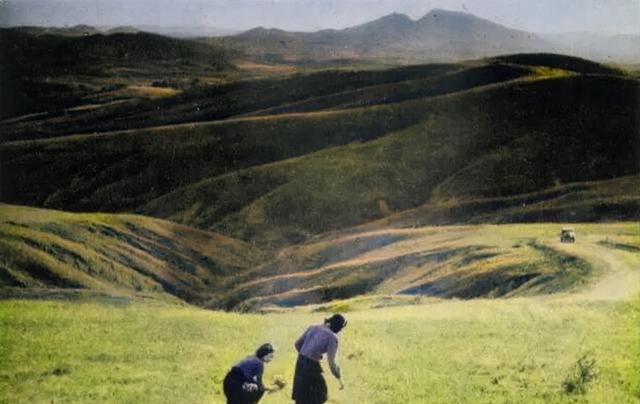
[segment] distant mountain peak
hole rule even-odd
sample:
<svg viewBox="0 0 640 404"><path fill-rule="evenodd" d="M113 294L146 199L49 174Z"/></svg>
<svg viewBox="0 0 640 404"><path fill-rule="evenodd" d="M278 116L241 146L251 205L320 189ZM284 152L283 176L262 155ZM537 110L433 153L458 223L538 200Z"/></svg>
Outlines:
<svg viewBox="0 0 640 404"><path fill-rule="evenodd" d="M249 30L237 35L238 36L258 36L262 37L267 36L274 36L285 35L289 33L280 29L274 28L266 28L262 26L258 26L260 27L253 28Z"/></svg>
<svg viewBox="0 0 640 404"><path fill-rule="evenodd" d="M422 22L435 21L442 19L479 20L489 22L489 21L476 16L473 14L461 11L449 10L435 8L428 12L428 13L418 20L418 22Z"/></svg>
<svg viewBox="0 0 640 404"><path fill-rule="evenodd" d="M396 12L394 12L379 18L377 21L390 21L411 22L412 20L410 17L405 14L400 13Z"/></svg>
<svg viewBox="0 0 640 404"><path fill-rule="evenodd" d="M414 29L416 22L406 15L395 12L381 17L375 20L359 25L341 30L341 32L354 33L358 33L358 35L373 35L377 37L395 38L399 35L403 35Z"/></svg>
<svg viewBox="0 0 640 404"><path fill-rule="evenodd" d="M412 26L415 22L411 18L404 14L395 12L384 16L377 19L361 25L359 26L374 27L392 27L396 28L401 27L408 27Z"/></svg>
<svg viewBox="0 0 640 404"><path fill-rule="evenodd" d="M439 8L434 8L429 11L423 18L428 16L447 15L459 15L472 16L472 14L466 12L454 10L450 10Z"/></svg>

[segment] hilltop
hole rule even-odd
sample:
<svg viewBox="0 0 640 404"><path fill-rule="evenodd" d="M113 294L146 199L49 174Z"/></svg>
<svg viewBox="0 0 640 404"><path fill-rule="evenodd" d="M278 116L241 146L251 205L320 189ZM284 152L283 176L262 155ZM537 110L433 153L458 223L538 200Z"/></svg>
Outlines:
<svg viewBox="0 0 640 404"><path fill-rule="evenodd" d="M210 77L222 77L233 68L229 61L229 51L215 45L166 37L143 32L117 32L110 35L92 31L85 35L86 27L74 27L61 31L52 29L23 27L11 29L0 29L0 57L3 63L0 67L0 120L35 113L67 112L67 108L95 109L97 105L142 98L152 98L165 89L164 95L174 93L183 87L191 87L194 79ZM78 35L67 33L81 31Z"/></svg>
<svg viewBox="0 0 640 404"><path fill-rule="evenodd" d="M100 34L100 30L94 27L84 24L74 25L76 26L54 27L26 26L19 26L13 27L10 29L34 36L47 35L69 36L70 37L86 36Z"/></svg>

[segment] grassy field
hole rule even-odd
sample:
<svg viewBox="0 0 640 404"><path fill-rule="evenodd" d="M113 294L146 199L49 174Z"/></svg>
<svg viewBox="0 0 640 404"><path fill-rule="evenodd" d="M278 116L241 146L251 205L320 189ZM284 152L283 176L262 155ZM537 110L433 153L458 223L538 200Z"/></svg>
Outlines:
<svg viewBox="0 0 640 404"><path fill-rule="evenodd" d="M514 403L553 402L640 403L638 328L639 303L623 306L616 302L553 297L500 300L454 301L349 312L349 325L342 335L341 357L347 388L339 393L333 380L329 381L332 403ZM280 374L290 382L295 358L292 343L308 324L322 320L321 313L292 313L261 316L218 313L193 308L146 304L3 301L0 305L0 403L79 402L222 403L221 381L227 368L264 341L271 341L279 349L275 361L266 368L266 381ZM586 385L586 394L568 394L563 391L563 382L569 380L578 360L584 355L595 361L596 378ZM289 392L289 387L265 398L264 403L287 403Z"/></svg>
<svg viewBox="0 0 640 404"><path fill-rule="evenodd" d="M330 403L640 403L640 341L638 335L640 317L640 255L637 250L637 225L593 225L582 230L582 239L594 239L612 254L583 247L579 255L601 269L580 287L560 293L499 299L452 300L420 297L373 296L303 307L262 315L215 312L157 301L143 301L104 297L98 300L60 301L5 300L0 302L0 403L83 402L222 403L221 382L228 367L267 340L279 349L275 361L266 367L266 381L280 375L290 382L285 390L266 396L264 403L288 403L295 355L292 343L308 324L318 322L331 310L345 311L350 323L341 336L341 357L347 388L338 392L336 383L329 379ZM519 232L516 226L509 226L500 235Z"/></svg>

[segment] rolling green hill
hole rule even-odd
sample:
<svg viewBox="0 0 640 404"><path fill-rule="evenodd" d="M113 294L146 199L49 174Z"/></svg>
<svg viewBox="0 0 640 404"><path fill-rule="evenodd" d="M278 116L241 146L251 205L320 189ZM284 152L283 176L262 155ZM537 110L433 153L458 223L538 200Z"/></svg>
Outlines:
<svg viewBox="0 0 640 404"><path fill-rule="evenodd" d="M544 191L560 184L609 179L638 172L637 147L638 136L634 118L636 83L617 79L585 77L569 77L557 79L520 83L403 104L403 116L417 115L421 122L406 129L390 132L374 140L333 148L286 161L250 168L209 179L175 190L141 207L140 212L226 233L242 238L278 245L301 241L312 235L380 218L433 201L457 201L502 198ZM638 190L633 185L624 187L625 195L597 201L603 205L600 209L613 211L618 202L630 206L619 214L626 219L637 218ZM570 221L591 220L597 215L566 209L557 218ZM577 91L585 96L578 106L568 101ZM607 92L615 87L610 99L600 96L599 91ZM465 216L461 215L448 222L464 223ZM605 109L613 114L599 113Z"/></svg>
<svg viewBox="0 0 640 404"><path fill-rule="evenodd" d="M264 254L244 242L160 220L131 215L87 214L76 214L0 204L0 297L38 297L58 294L69 297L87 292L122 297L153 297L166 300L184 300L197 304L210 300L218 289L220 280L240 273L257 264Z"/></svg>
<svg viewBox="0 0 640 404"><path fill-rule="evenodd" d="M40 77L48 75L55 75L61 71L67 74L81 74L104 73L105 69L112 67L131 67L156 63L176 63L193 64L206 63L212 67L221 69L229 67L227 57L224 50L201 42L176 39L143 32L133 33L116 33L109 35L100 34L78 37L71 37L51 34L39 35L31 35L16 29L0 29L0 39L2 46L3 65L20 66L22 75L28 77Z"/></svg>
<svg viewBox="0 0 640 404"><path fill-rule="evenodd" d="M437 76L451 67L438 65L396 69L384 72L347 73L331 72L290 78L283 87L279 81L264 81L249 87L240 84L228 85L222 96L211 101L215 108L234 108L238 114L248 112L247 107L235 103L254 104L254 108L261 109L274 103L278 105L310 96L366 86L373 100L381 94L374 82L384 87L393 82L403 82L399 88L417 98L407 105L400 103L385 104L380 108L351 108L341 111L329 111L312 114L283 114L261 118L241 118L230 120L130 130L96 136L66 137L30 143L5 143L0 148L2 171L7 174L0 177L3 200L10 203L43 205L67 210L114 211L134 208L169 191L207 177L215 176L250 166L272 162L355 141L365 141L414 124L423 119L423 102L435 85L427 79L422 81L422 95L409 85L421 77ZM478 80L471 75L462 76L472 80L466 85L459 75L447 76L456 89L508 79L523 72L523 68L511 68L505 76L505 66L490 63ZM81 194L105 187L114 190L117 186L120 200L109 202L112 197L95 199ZM57 179L52 182L44 166L54 164ZM43 187L34 188L26 184L42 183ZM41 169L31 170L30 164L40 165ZM76 173L78 166L83 166L83 173ZM275 88L285 88L283 95ZM447 84L439 84L440 92ZM223 95L229 90L229 98ZM69 183L75 176L74 185Z"/></svg>
<svg viewBox="0 0 640 404"><path fill-rule="evenodd" d="M512 56L458 64L437 64L408 66L383 70L325 70L273 78L246 80L229 80L220 84L189 86L175 96L149 100L137 100L133 102L105 104L99 108L50 111L43 115L1 124L0 142L43 138L82 133L98 133L173 124L218 120L241 116L351 108L383 104L444 94L515 79L529 75L540 75L540 66L550 66L554 69L542 74L566 72L623 76L622 71L585 60L566 56L543 54ZM147 77L149 83L153 77L175 77L179 72L154 71L156 64L141 69L125 71L122 75ZM198 76L192 71L186 71L183 75Z"/></svg>
<svg viewBox="0 0 640 404"><path fill-rule="evenodd" d="M284 90L280 96L272 89L262 99L249 96L244 104L235 105L222 102L257 94L279 81L260 81L253 90L231 84L223 91L232 98L211 99L240 115L231 119L120 131L96 135L65 136L24 142L7 142L0 145L0 198L3 202L76 211L137 212L186 224L275 248L303 241L314 235L376 220L426 204L454 214L426 214L421 223L463 223L470 221L593 220L603 214L625 220L638 218L638 194L633 177L622 192L573 204L555 197L555 188L574 183L610 180L639 173L637 112L639 83L620 71L580 59L543 54L513 56L465 64L454 70L448 65L410 67L379 72L326 72L283 79ZM550 209L516 208L515 201L532 199L543 205L547 199L558 199ZM272 102L281 106L264 110ZM240 116L254 109L253 116Z"/></svg>
<svg viewBox="0 0 640 404"><path fill-rule="evenodd" d="M558 242L559 224L454 226L402 228L393 224L378 224L329 234L273 253L266 253L244 242L165 221L135 215L78 214L0 204L0 298L97 298L133 300L150 299L190 303L210 308L247 311L264 310L271 306L288 307L356 297L363 295L422 295L441 298L469 298L530 296L580 290L602 276L617 258L615 251L628 252L640 251L640 231L637 223L577 224L578 244L564 245Z"/></svg>
<svg viewBox="0 0 640 404"><path fill-rule="evenodd" d="M387 70L351 71L327 70L315 73L295 75L284 77L250 80L241 80L189 89L176 96L144 102L111 105L96 110L67 112L64 119L55 119L57 114L50 114L42 118L6 125L0 139L4 141L40 138L82 133L98 133L108 131L141 128L161 125L219 120L292 103L347 91L392 83L399 83L428 78L463 69L463 66L452 64L401 67ZM490 82L500 81L498 74L483 79Z"/></svg>
<svg viewBox="0 0 640 404"><path fill-rule="evenodd" d="M346 232L336 232L281 250L276 258L234 278L225 292L207 304L212 307L241 310L257 310L272 306L294 306L356 297L364 294L385 295L421 295L445 298L515 297L550 294L579 290L602 275L603 268L615 261L616 250L631 252L640 250L640 229L636 222L624 224L575 224L578 243L569 245L559 243L560 224L531 224L395 228L390 224L373 229L356 229Z"/></svg>

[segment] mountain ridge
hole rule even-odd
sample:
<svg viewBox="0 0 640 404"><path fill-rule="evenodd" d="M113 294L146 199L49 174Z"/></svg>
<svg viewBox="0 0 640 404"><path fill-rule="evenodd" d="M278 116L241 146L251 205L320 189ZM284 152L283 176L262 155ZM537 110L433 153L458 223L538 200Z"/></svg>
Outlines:
<svg viewBox="0 0 640 404"><path fill-rule="evenodd" d="M509 28L464 12L435 9L416 20L400 13L392 13L362 24L341 29L322 30L314 32L289 32L278 29L255 28L229 38L234 43L254 50L258 44L269 52L285 48L292 48L302 55L320 55L331 58L331 54L343 56L357 54L362 57L379 57L385 54L393 54L401 51L415 54L426 51L432 53L429 57L454 60L528 51L552 51L554 46L535 34Z"/></svg>

